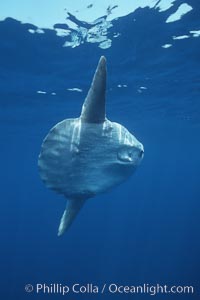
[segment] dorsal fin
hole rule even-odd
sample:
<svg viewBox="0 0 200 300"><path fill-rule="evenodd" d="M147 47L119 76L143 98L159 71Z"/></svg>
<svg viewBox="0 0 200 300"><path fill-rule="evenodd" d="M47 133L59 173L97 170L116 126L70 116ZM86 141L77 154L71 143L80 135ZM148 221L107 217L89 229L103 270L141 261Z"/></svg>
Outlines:
<svg viewBox="0 0 200 300"><path fill-rule="evenodd" d="M106 117L105 108L105 103L106 81L106 58L103 56L101 56L95 73L93 79L91 86L89 90L86 98L82 107L81 118L84 121L90 123L100 123L104 122Z"/></svg>

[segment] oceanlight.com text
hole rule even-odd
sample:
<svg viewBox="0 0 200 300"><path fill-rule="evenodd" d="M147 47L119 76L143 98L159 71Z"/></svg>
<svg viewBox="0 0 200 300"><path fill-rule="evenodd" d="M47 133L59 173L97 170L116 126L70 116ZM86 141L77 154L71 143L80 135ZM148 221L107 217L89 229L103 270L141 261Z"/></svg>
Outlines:
<svg viewBox="0 0 200 300"><path fill-rule="evenodd" d="M71 285L67 284L55 283L38 283L34 285L30 284L25 284L25 290L27 293L46 294L59 294L63 296L70 294L122 294L120 295L127 294L147 294L153 296L160 294L166 294L170 295L179 294L194 294L194 287L189 285L174 285L168 286L170 285L151 284L147 283L139 285L122 285L115 283L109 283L97 284L89 283L83 284L75 283Z"/></svg>

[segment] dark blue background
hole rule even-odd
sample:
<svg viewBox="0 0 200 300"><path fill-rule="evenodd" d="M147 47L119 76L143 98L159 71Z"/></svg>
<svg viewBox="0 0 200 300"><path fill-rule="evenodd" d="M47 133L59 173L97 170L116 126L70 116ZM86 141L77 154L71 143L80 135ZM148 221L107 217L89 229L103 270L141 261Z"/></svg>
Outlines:
<svg viewBox="0 0 200 300"><path fill-rule="evenodd" d="M65 38L58 37L52 30L45 30L45 34L30 34L27 29L34 28L33 25L21 23L10 18L0 22L0 95L1 179L1 217L0 221L1 235L1 299L112 299L150 299L151 295L101 295L89 294L61 296L57 295L28 294L23 290L26 283L56 283L71 284L77 282L82 284L91 283L99 285L105 282L129 285L144 284L194 285L195 295L158 295L156 299L198 299L199 294L200 243L199 239L200 181L200 105L199 101L200 83L200 38L174 40L171 48L165 49L160 46L172 42L172 36L188 34L189 30L199 30L199 20L200 6L198 1L190 1L186 2L193 6L193 10L187 14L179 21L171 23L165 23L168 16L175 11L182 1L176 1L174 7L162 13L154 9L139 9L135 12L114 22L109 34L120 31L121 35L113 40L111 48L104 50L98 48L97 44L84 44L76 48L62 48ZM108 69L107 117L124 125L145 145L145 157L137 172L127 182L108 193L89 200L68 232L61 238L57 238L57 227L65 206L65 199L45 188L39 177L37 167L37 158L43 138L53 125L66 118L79 116L80 110L100 55L107 56ZM83 89L83 93L69 92L67 88L78 87ZM118 88L117 84L127 84L128 88ZM45 90L47 94L37 94L36 90ZM140 86L146 86L147 90L138 91ZM56 96L52 96L50 92L56 92Z"/></svg>

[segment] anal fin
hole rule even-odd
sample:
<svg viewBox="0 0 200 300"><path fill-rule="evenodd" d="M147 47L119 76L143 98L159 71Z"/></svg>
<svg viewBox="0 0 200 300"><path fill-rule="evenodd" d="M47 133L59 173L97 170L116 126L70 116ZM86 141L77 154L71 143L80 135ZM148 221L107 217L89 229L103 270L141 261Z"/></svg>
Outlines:
<svg viewBox="0 0 200 300"><path fill-rule="evenodd" d="M62 234L69 228L79 211L82 207L85 202L85 200L71 200L71 199L67 201L67 205L65 210L60 221L60 223L58 231L58 236L64 235Z"/></svg>

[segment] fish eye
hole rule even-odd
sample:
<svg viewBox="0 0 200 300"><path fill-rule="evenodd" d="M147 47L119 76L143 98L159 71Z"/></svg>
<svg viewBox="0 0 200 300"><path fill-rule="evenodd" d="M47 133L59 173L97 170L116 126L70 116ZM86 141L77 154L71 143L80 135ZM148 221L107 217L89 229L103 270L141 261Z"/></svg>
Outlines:
<svg viewBox="0 0 200 300"><path fill-rule="evenodd" d="M128 152L128 155L131 159L132 157L132 151L130 149Z"/></svg>
<svg viewBox="0 0 200 300"><path fill-rule="evenodd" d="M118 159L121 161L125 162L129 162L133 161L133 153L132 149L125 147L121 148L120 148L117 154Z"/></svg>

